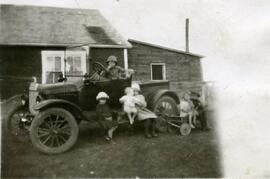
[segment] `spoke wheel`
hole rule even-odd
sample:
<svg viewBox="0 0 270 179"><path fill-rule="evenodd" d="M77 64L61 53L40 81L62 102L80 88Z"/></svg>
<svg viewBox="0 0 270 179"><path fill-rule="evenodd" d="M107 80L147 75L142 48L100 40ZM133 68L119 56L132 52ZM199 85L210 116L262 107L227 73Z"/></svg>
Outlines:
<svg viewBox="0 0 270 179"><path fill-rule="evenodd" d="M25 141L29 140L29 130L31 118L31 114L30 113L26 108L20 106L16 108L10 113L10 114L7 119L8 119L7 128L8 126L8 132L11 134L12 138L13 138L19 141Z"/></svg>
<svg viewBox="0 0 270 179"><path fill-rule="evenodd" d="M71 113L63 109L59 108L50 108L40 112L33 120L31 127L30 134L31 140L34 146L40 151L44 153L52 154L64 152L70 149L74 145L77 140L79 130L77 122L74 117Z"/></svg>
<svg viewBox="0 0 270 179"><path fill-rule="evenodd" d="M176 116L178 113L177 105L174 99L168 96L163 96L156 102L154 107L154 111L158 116L156 127L159 132L166 132L168 127L167 121L167 117L165 116Z"/></svg>

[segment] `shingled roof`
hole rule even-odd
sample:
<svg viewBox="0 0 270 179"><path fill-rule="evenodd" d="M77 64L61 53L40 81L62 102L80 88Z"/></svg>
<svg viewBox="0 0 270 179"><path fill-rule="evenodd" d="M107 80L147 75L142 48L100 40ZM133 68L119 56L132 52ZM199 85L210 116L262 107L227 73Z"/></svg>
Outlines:
<svg viewBox="0 0 270 179"><path fill-rule="evenodd" d="M131 47L131 44L120 35L100 13L98 10L92 9L80 9L60 8L50 7L28 6L6 5L0 5L0 45L22 45L45 46L70 46L86 44L95 47L104 47L127 48Z"/></svg>

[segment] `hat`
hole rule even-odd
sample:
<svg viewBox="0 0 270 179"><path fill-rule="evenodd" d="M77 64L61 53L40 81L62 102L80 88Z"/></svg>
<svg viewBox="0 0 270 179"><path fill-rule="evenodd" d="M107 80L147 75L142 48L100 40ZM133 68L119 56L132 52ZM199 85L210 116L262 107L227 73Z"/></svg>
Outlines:
<svg viewBox="0 0 270 179"><path fill-rule="evenodd" d="M111 61L117 63L117 58L114 56L109 56L106 62L107 62L107 63Z"/></svg>
<svg viewBox="0 0 270 179"><path fill-rule="evenodd" d="M138 83L133 83L131 86L132 89L139 91L141 91L140 87Z"/></svg>
<svg viewBox="0 0 270 179"><path fill-rule="evenodd" d="M108 99L109 99L109 96L104 92L99 92L97 96L96 95L96 100L103 99L101 98Z"/></svg>

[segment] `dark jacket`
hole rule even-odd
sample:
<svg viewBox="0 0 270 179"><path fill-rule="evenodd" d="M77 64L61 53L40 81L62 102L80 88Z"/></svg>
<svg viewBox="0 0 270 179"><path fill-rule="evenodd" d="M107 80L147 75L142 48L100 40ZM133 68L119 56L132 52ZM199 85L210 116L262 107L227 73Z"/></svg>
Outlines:
<svg viewBox="0 0 270 179"><path fill-rule="evenodd" d="M125 69L119 66L115 66L111 68L107 68L105 72L105 77L111 79L116 79L120 77L121 73L124 73L125 71Z"/></svg>
<svg viewBox="0 0 270 179"><path fill-rule="evenodd" d="M200 100L198 99L191 99L192 103L194 104L194 108L198 111L202 111L203 110L203 106Z"/></svg>

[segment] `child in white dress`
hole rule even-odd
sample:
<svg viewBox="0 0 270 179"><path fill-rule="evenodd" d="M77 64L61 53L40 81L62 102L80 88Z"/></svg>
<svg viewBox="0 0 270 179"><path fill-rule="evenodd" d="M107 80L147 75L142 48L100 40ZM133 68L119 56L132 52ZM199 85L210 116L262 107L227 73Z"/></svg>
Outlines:
<svg viewBox="0 0 270 179"><path fill-rule="evenodd" d="M134 92L132 88L128 87L125 90L126 95L121 97L119 100L122 104L123 102L123 109L126 114L127 112L127 115L129 119L130 124L133 124L134 122L134 120L137 114L137 110L135 106L135 104L137 100L134 96Z"/></svg>
<svg viewBox="0 0 270 179"><path fill-rule="evenodd" d="M190 99L189 93L185 93L182 100L180 102L180 117L188 117L190 127L192 128L196 128L195 127L192 123L192 122L195 123L196 121L196 114L194 108L194 106L191 100Z"/></svg>

